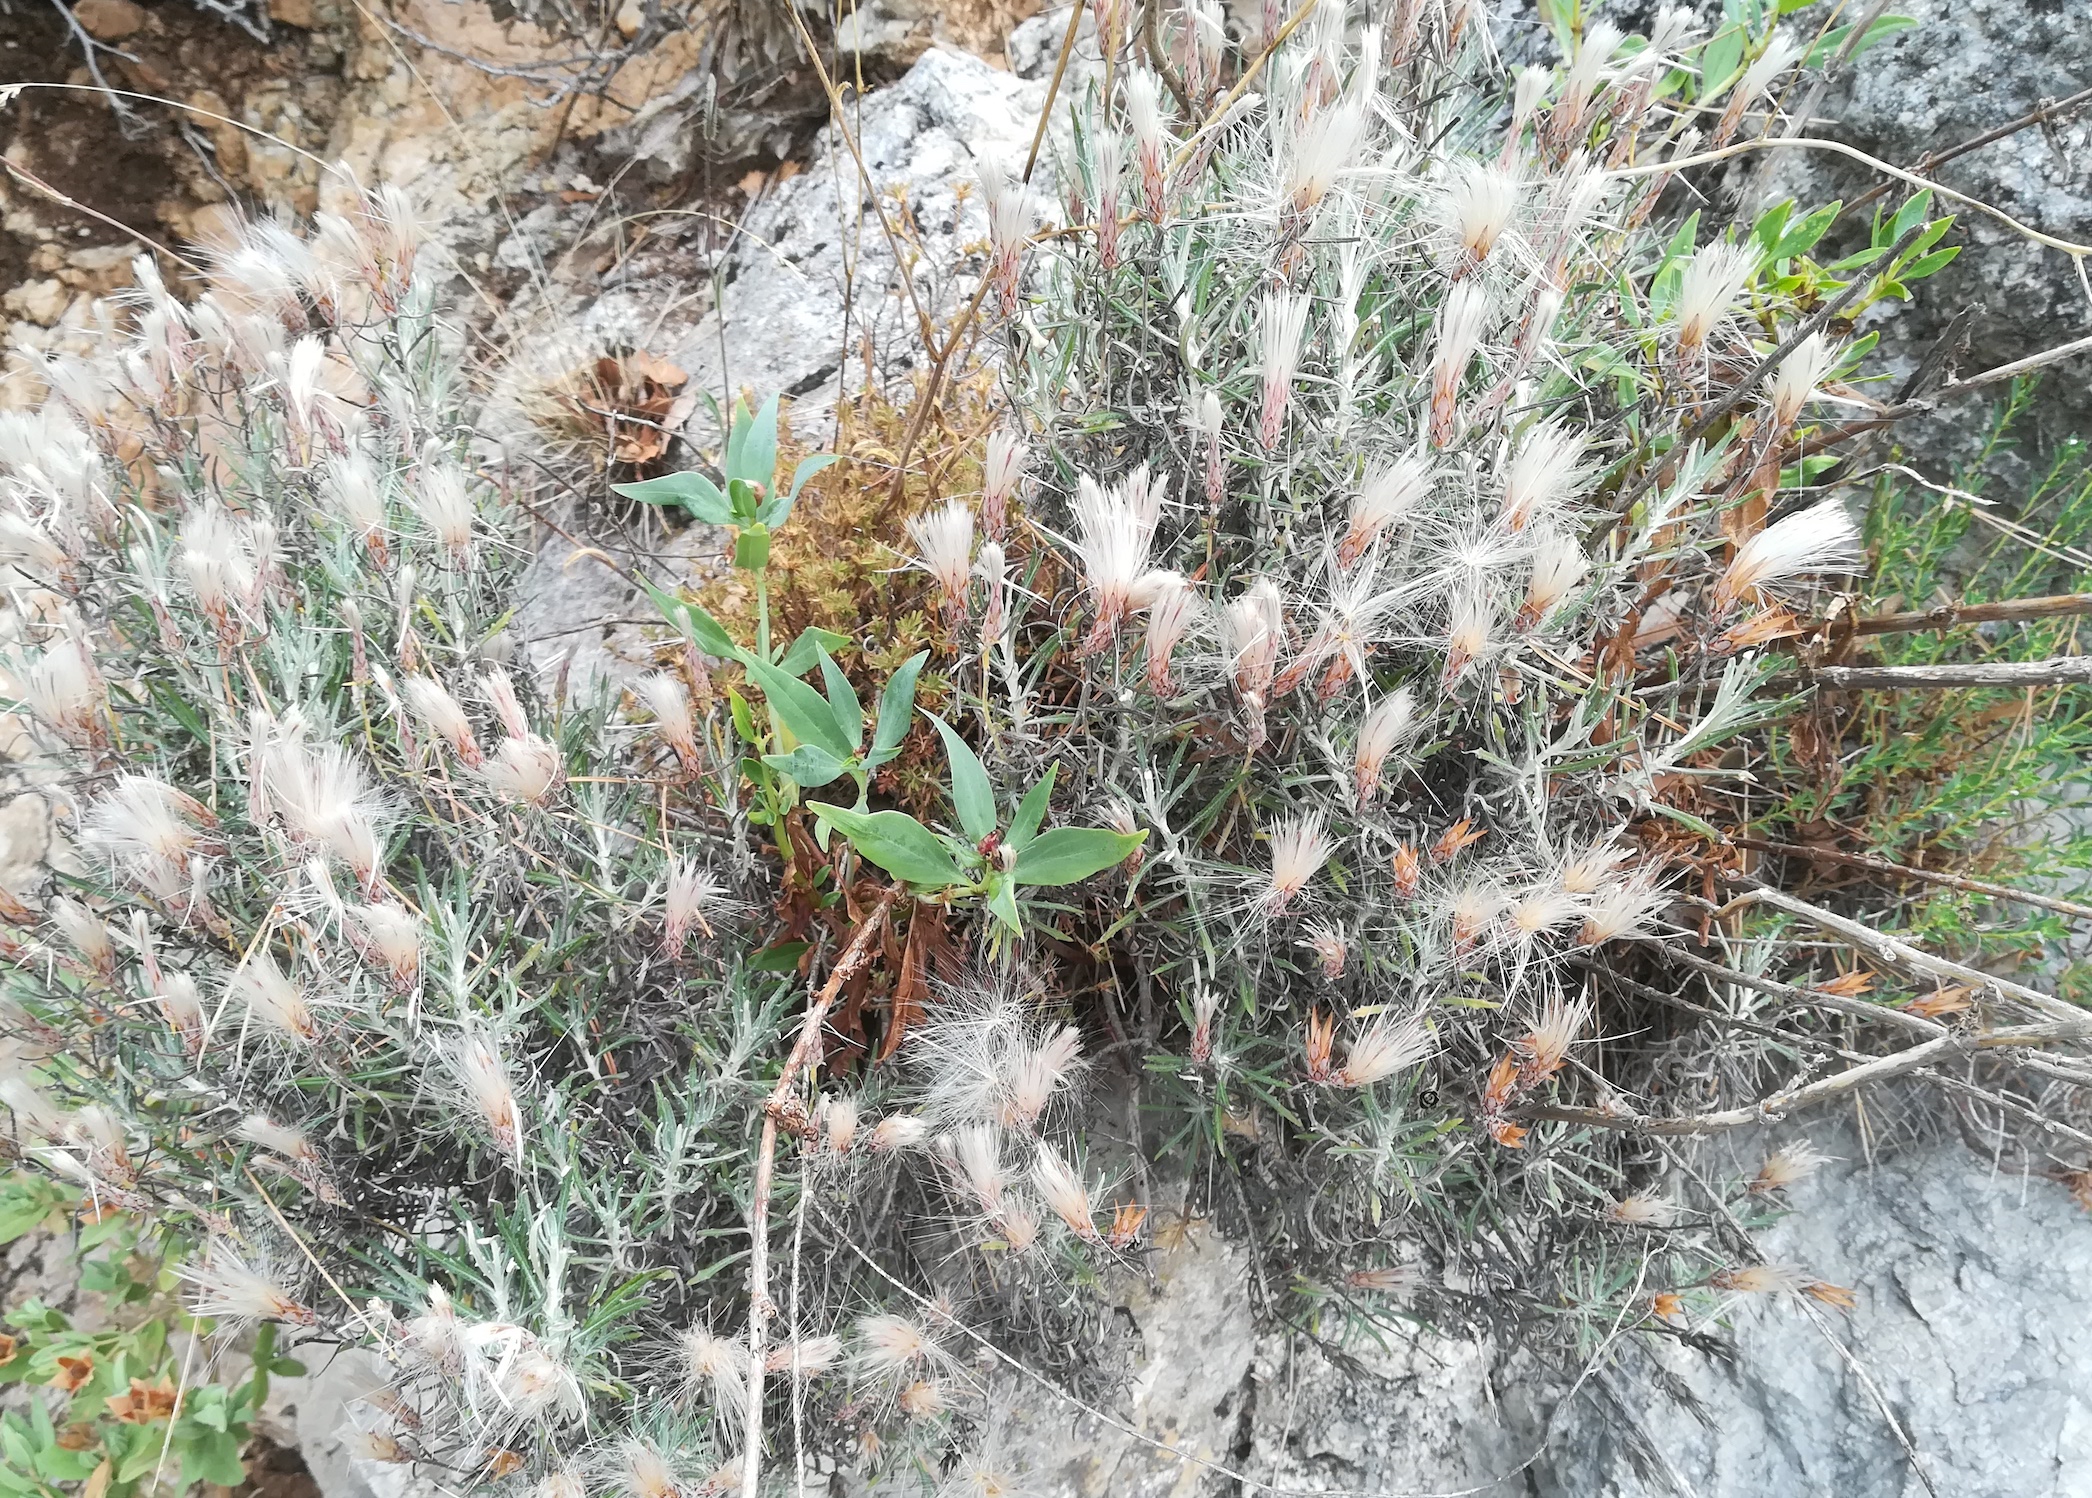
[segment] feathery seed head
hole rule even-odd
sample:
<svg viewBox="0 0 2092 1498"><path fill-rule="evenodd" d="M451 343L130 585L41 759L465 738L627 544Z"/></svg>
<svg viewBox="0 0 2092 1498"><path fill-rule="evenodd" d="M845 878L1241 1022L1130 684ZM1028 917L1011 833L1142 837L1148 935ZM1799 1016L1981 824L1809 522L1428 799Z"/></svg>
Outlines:
<svg viewBox="0 0 2092 1498"><path fill-rule="evenodd" d="M1742 543L1715 584L1710 601L1712 612L1718 619L1770 587L1810 573L1851 569L1860 559L1860 534L1842 500L1832 498L1779 520Z"/></svg>
<svg viewBox="0 0 2092 1498"><path fill-rule="evenodd" d="M1381 1014L1352 1039L1344 1066L1336 1070L1332 1079L1339 1085L1356 1089L1366 1088L1413 1067L1429 1057L1436 1048L1435 1038L1421 1014L1397 1021Z"/></svg>
<svg viewBox="0 0 2092 1498"><path fill-rule="evenodd" d="M1585 918L1577 939L1581 945L1594 946L1610 941L1642 936L1657 913L1671 903L1671 894L1660 884L1654 871L1639 870L1626 876L1606 879L1587 900L1584 909Z"/></svg>
<svg viewBox="0 0 2092 1498"><path fill-rule="evenodd" d="M1753 1195L1787 1189L1809 1178L1832 1159L1804 1140L1787 1144L1766 1158L1748 1186Z"/></svg>
<svg viewBox="0 0 2092 1498"><path fill-rule="evenodd" d="M983 532L990 541L1001 542L1007 528L1008 508L1021 483L1028 456L1027 448L1020 434L1008 428L999 428L988 436L983 464L983 495L980 520Z"/></svg>
<svg viewBox="0 0 2092 1498"><path fill-rule="evenodd" d="M1448 447L1456 436L1459 390L1494 312L1488 295L1479 281L1465 280L1454 287L1439 310L1435 328L1431 366L1430 442L1436 448Z"/></svg>
<svg viewBox="0 0 2092 1498"><path fill-rule="evenodd" d="M1841 359L1843 351L1829 342L1819 331L1810 335L1794 348L1764 383L1771 425L1776 433L1784 434L1794 426L1804 407Z"/></svg>
<svg viewBox="0 0 2092 1498"><path fill-rule="evenodd" d="M1264 297L1260 332L1262 367L1262 411L1259 430L1260 443L1268 451L1276 448L1282 433L1292 384L1297 371L1311 302L1306 295L1287 291L1270 291Z"/></svg>
<svg viewBox="0 0 2092 1498"><path fill-rule="evenodd" d="M1642 1191L1609 1203L1604 1214L1608 1221L1625 1226L1656 1228L1669 1227L1677 1218L1678 1208L1676 1203L1656 1192Z"/></svg>
<svg viewBox="0 0 2092 1498"><path fill-rule="evenodd" d="M1575 466L1582 453L1585 439L1560 421L1543 421L1527 432L1504 469L1502 498L1498 509L1497 522L1512 532L1523 531L1537 516L1557 521L1559 507L1573 494L1580 477Z"/></svg>
<svg viewBox="0 0 2092 1498"><path fill-rule="evenodd" d="M516 1093L500 1050L493 1036L480 1028L468 1028L452 1049L451 1063L471 1107L499 1152L520 1162L523 1146L522 1125Z"/></svg>
<svg viewBox="0 0 2092 1498"><path fill-rule="evenodd" d="M965 617L973 557L974 519L972 510L961 501L955 500L911 520L907 528L918 549L914 562L938 584L947 618L955 622Z"/></svg>
<svg viewBox="0 0 2092 1498"><path fill-rule="evenodd" d="M245 964L228 979L228 993L267 1034L297 1046L312 1045L319 1037L319 1028L307 999L296 981L284 974L267 948L259 947L250 956Z"/></svg>
<svg viewBox="0 0 2092 1498"><path fill-rule="evenodd" d="M1550 529L1536 538L1526 594L1514 619L1514 630L1521 633L1531 631L1547 621L1590 572L1590 562L1580 545L1573 539Z"/></svg>
<svg viewBox="0 0 2092 1498"><path fill-rule="evenodd" d="M564 778L564 767L557 746L535 733L523 736L503 738L492 756L487 756L479 768L482 777L489 789L504 800L519 804L542 805L557 791Z"/></svg>
<svg viewBox="0 0 2092 1498"><path fill-rule="evenodd" d="M675 1335L685 1394L706 1401L721 1414L737 1419L745 1407L749 1372L748 1347L738 1339L716 1336L701 1325L691 1325Z"/></svg>
<svg viewBox="0 0 2092 1498"><path fill-rule="evenodd" d="M1386 695L1368 711L1360 726L1353 754L1353 787L1358 804L1362 807L1370 803L1379 791L1385 763L1396 747L1411 735L1415 727L1414 695L1406 686Z"/></svg>
<svg viewBox="0 0 2092 1498"><path fill-rule="evenodd" d="M224 1241L214 1239L203 1258L178 1267L176 1273L192 1287L191 1309L196 1315L236 1324L270 1321L302 1326L317 1325L316 1313L302 1302L285 1279L250 1263Z"/></svg>
<svg viewBox="0 0 2092 1498"><path fill-rule="evenodd" d="M1738 299L1760 266L1759 252L1752 244L1716 242L1698 248L1681 273L1672 306L1680 361L1689 370L1697 370L1710 341L1728 321Z"/></svg>
<svg viewBox="0 0 2092 1498"><path fill-rule="evenodd" d="M1427 495L1436 476L1428 460L1417 454L1400 456L1374 470L1351 502L1347 529L1337 552L1338 566L1348 569L1353 566L1390 526L1406 518Z"/></svg>
<svg viewBox="0 0 2092 1498"><path fill-rule="evenodd" d="M1322 814L1302 811L1283 820L1270 834L1271 866L1258 906L1267 915L1278 916L1290 908L1334 851Z"/></svg>
<svg viewBox="0 0 2092 1498"><path fill-rule="evenodd" d="M1097 1242L1100 1236L1095 1225L1090 1193L1078 1170L1066 1162L1049 1142L1042 1140L1037 1143L1033 1179L1045 1203L1067 1227L1085 1242Z"/></svg>

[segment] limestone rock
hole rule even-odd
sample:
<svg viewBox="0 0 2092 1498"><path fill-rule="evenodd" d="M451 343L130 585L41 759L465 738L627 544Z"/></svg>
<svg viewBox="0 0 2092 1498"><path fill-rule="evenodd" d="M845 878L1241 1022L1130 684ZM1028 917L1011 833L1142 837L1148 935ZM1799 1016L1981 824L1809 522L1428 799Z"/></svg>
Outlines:
<svg viewBox="0 0 2092 1498"><path fill-rule="evenodd" d="M1899 1425L1937 1493L1964 1498L2072 1498L2087 1492L2092 1471L2092 1219L2054 1182L1996 1171L1957 1141L1909 1147L1868 1164L1863 1142L1854 1136L1825 1143L1847 1159L1791 1192L1794 1213L1761 1238L1765 1255L1858 1291L1858 1309L1843 1318L1795 1300L1744 1306L1734 1318L1735 1358L1721 1362L1666 1344L1627 1363L1648 1382L1675 1380L1700 1407L1699 1415L1661 1396L1634 1402L1639 1422L1676 1473L1672 1483L1637 1476L1615 1413L1584 1400L1556 1419L1557 1438L1540 1468L1541 1491L1592 1498L1655 1498L1679 1489L1706 1498L1835 1493L1842 1498L1923 1498L1926 1492L1890 1422ZM1735 1172L1755 1163L1756 1155L1716 1144L1700 1168Z"/></svg>

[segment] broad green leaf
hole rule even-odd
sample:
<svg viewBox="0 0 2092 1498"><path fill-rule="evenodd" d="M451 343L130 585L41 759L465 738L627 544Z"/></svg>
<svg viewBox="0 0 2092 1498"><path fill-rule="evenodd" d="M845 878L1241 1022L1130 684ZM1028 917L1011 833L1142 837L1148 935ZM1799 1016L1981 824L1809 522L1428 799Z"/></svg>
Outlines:
<svg viewBox="0 0 2092 1498"><path fill-rule="evenodd" d="M801 958L809 946L808 942L801 940L783 942L763 949L754 955L747 963L748 970L763 972L790 972L796 970Z"/></svg>
<svg viewBox="0 0 2092 1498"><path fill-rule="evenodd" d="M1768 253L1778 241L1795 206L1794 200L1790 198L1777 203L1763 213L1753 226L1752 235Z"/></svg>
<svg viewBox="0 0 2092 1498"><path fill-rule="evenodd" d="M926 650L916 654L894 671L882 693L871 753L865 758L867 769L876 768L894 757L905 739L912 720L914 697L918 678L930 652Z"/></svg>
<svg viewBox="0 0 2092 1498"><path fill-rule="evenodd" d="M742 741L752 746L760 746L762 738L755 725L752 712L744 696L730 686L728 692L731 719L736 732Z"/></svg>
<svg viewBox="0 0 2092 1498"><path fill-rule="evenodd" d="M1933 274L1957 257L1962 248L1956 246L1933 252L1918 259L1905 268L1901 276L1904 281L1918 280Z"/></svg>
<svg viewBox="0 0 2092 1498"><path fill-rule="evenodd" d="M1931 193L1929 189L1922 189L1902 205L1894 216L1884 237L1886 243L1892 244L1924 223L1928 219Z"/></svg>
<svg viewBox="0 0 2092 1498"><path fill-rule="evenodd" d="M854 751L862 747L864 727L862 707L848 678L836 664L828 652L817 643L816 652L822 673L826 696L838 728L844 733Z"/></svg>
<svg viewBox="0 0 2092 1498"><path fill-rule="evenodd" d="M788 675L800 677L815 666L819 648L832 652L847 647L853 642L846 636L819 626L811 626L798 636L776 664Z"/></svg>
<svg viewBox="0 0 2092 1498"><path fill-rule="evenodd" d="M742 454L746 446L751 428L751 417L745 402L737 395L732 404L728 427L724 471L729 480L743 474Z"/></svg>
<svg viewBox="0 0 2092 1498"><path fill-rule="evenodd" d="M758 513L757 520L775 529L783 525L788 519L805 484L814 476L840 460L840 454L827 453L811 455L801 460L795 468L789 487L766 501Z"/></svg>
<svg viewBox="0 0 2092 1498"><path fill-rule="evenodd" d="M245 1473L240 1461L241 1438L225 1433L212 1433L195 1440L181 1439L176 1442L182 1456L182 1479L185 1484L206 1482L234 1488L244 1480Z"/></svg>
<svg viewBox="0 0 2092 1498"><path fill-rule="evenodd" d="M644 503L660 505L673 504L683 508L697 520L711 525L725 525L732 520L731 507L725 495L706 476L692 471L633 483L612 485L613 491L627 498Z"/></svg>
<svg viewBox="0 0 2092 1498"><path fill-rule="evenodd" d="M1012 932L1021 936L1023 930L1021 917L1016 899L1014 880L997 875L991 881L991 892L986 902L987 908Z"/></svg>
<svg viewBox="0 0 2092 1498"><path fill-rule="evenodd" d="M657 607L670 622L686 621L699 648L719 659L742 660L746 654L712 615L699 605L680 599L660 588L649 580L641 578L641 584Z"/></svg>
<svg viewBox="0 0 2092 1498"><path fill-rule="evenodd" d="M761 486L763 494L768 495L775 477L779 397L772 393L748 424L737 460L729 475Z"/></svg>
<svg viewBox="0 0 2092 1498"><path fill-rule="evenodd" d="M802 743L787 755L766 755L762 757L764 764L786 776L801 788L810 789L829 784L845 772L845 764L817 744Z"/></svg>
<svg viewBox="0 0 2092 1498"><path fill-rule="evenodd" d="M961 826L976 844L994 832L997 820L993 786L985 768L970 746L937 715L925 711L924 715L934 723L943 739L950 765L953 801Z"/></svg>
<svg viewBox="0 0 2092 1498"><path fill-rule="evenodd" d="M907 813L891 810L868 814L826 803L808 803L812 813L844 834L862 857L904 882L938 890L965 882L965 878L945 843Z"/></svg>
<svg viewBox="0 0 2092 1498"><path fill-rule="evenodd" d="M1072 884L1121 862L1146 840L1147 833L1121 834L1104 829L1060 828L1049 830L1030 842L1018 855L1011 875L1020 884L1043 886Z"/></svg>
<svg viewBox="0 0 2092 1498"><path fill-rule="evenodd" d="M838 759L848 759L854 752L854 747L841 732L826 701L809 686L772 665L750 657L745 663L749 675L761 686L770 705L786 728L798 739L825 748Z"/></svg>
<svg viewBox="0 0 2092 1498"><path fill-rule="evenodd" d="M740 531L736 539L732 564L741 570L760 571L768 566L771 548L770 534L767 528L759 524L751 524Z"/></svg>
<svg viewBox="0 0 2092 1498"><path fill-rule="evenodd" d="M1049 766L1045 776L1025 793L1010 824L1005 841L1006 845L1020 852L1037 834L1049 805L1052 789L1057 777L1058 762Z"/></svg>
<svg viewBox="0 0 2092 1498"><path fill-rule="evenodd" d="M1742 65L1744 42L1743 29L1739 24L1726 27L1707 43L1700 56L1701 81L1698 98L1703 102L1718 96L1734 79Z"/></svg>
<svg viewBox="0 0 2092 1498"><path fill-rule="evenodd" d="M815 476L841 460L841 455L835 453L812 454L802 459L795 467L790 486L787 492L787 499L795 500L807 482Z"/></svg>
<svg viewBox="0 0 2092 1498"><path fill-rule="evenodd" d="M1848 65L1867 51L1894 36L1919 24L1916 18L1899 14L1881 15L1868 27L1844 59ZM1806 68L1824 68L1833 63L1851 35L1853 26L1847 25L1828 30L1810 49L1799 66Z"/></svg>
<svg viewBox="0 0 2092 1498"><path fill-rule="evenodd" d="M1815 246L1832 225L1842 207L1842 201L1834 201L1813 211L1779 237L1770 247L1769 258L1773 260L1789 259L1805 254Z"/></svg>

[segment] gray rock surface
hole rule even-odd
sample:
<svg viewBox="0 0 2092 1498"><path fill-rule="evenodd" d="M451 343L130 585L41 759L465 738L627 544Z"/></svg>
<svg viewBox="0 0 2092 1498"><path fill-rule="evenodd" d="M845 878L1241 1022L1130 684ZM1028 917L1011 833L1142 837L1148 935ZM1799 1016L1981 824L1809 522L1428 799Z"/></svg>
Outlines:
<svg viewBox="0 0 2092 1498"><path fill-rule="evenodd" d="M1536 1472L1540 1492L1580 1498L1651 1498L1681 1491L1708 1498L1835 1494L1842 1498L1922 1498L1928 1491L1905 1450L1906 1440L1934 1493L1955 1498L2076 1498L2092 1491L2092 1218L2052 1181L1996 1172L1957 1141L1908 1147L1868 1162L1857 1136L1821 1142L1846 1158L1790 1193L1794 1212L1760 1238L1765 1255L1858 1291L1858 1308L1845 1317L1797 1299L1740 1304L1733 1319L1734 1359L1723 1363L1667 1342L1643 1347L1625 1362L1621 1377L1646 1387L1672 1378L1702 1406L1703 1419L1660 1395L1634 1401L1644 1433L1677 1474L1674 1483L1637 1476L1620 1431L1587 1400L1555 1419L1555 1440ZM1756 1152L1737 1141L1706 1148L1699 1169L1733 1175L1755 1167Z"/></svg>

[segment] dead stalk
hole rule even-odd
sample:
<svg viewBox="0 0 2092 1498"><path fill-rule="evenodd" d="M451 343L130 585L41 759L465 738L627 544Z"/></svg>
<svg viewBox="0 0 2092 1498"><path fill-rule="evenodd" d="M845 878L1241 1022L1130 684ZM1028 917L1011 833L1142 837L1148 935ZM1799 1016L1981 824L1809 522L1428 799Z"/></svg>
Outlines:
<svg viewBox="0 0 2092 1498"><path fill-rule="evenodd" d="M756 1498L761 1469L765 1359L773 1306L767 1294L768 1226L780 1116L788 1112L793 1088L799 1076L819 1055L822 1026L845 984L869 957L876 937L901 892L891 888L883 892L858 925L805 1015L799 1036L764 1107L751 1210L750 1306L749 1331L750 1369L744 1432L743 1498Z"/></svg>

